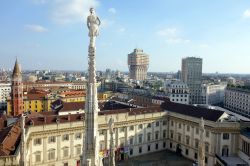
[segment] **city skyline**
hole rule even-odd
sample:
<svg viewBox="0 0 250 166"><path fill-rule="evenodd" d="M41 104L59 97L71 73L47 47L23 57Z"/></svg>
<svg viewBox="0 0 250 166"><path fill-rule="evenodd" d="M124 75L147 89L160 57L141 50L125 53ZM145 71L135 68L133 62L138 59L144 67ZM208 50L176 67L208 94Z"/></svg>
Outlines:
<svg viewBox="0 0 250 166"><path fill-rule="evenodd" d="M250 1L244 1L240 3L233 1L207 2L189 1L189 3L180 1L171 2L169 1L160 1L158 4L151 0L145 1L130 1L123 3L112 1L106 2L94 0L49 1L47 0L23 0L15 3L14 5L6 1L1 4L1 13L0 18L1 22L0 33L1 37L0 42L1 68L11 68L15 62L15 58L18 57L23 69L82 70L87 70L87 48L88 44L86 21L85 19L90 6L95 7L102 20L101 34L97 44L97 70L104 70L107 68L117 69L123 71L128 71L127 60L127 54L136 47L142 49L150 55L149 72L168 72L180 70L181 66L181 59L188 56L195 56L203 59L203 73L213 73L217 71L220 73L242 73L249 74L250 68L247 62L250 60L250 48L247 46L250 41L250 34L247 32L250 27ZM83 45L80 43L87 43Z"/></svg>

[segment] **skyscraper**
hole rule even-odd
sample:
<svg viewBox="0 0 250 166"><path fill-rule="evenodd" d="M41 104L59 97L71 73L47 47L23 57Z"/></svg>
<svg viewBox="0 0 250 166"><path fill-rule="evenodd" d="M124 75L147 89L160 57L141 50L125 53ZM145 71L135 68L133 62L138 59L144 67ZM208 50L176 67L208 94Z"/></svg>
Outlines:
<svg viewBox="0 0 250 166"><path fill-rule="evenodd" d="M12 79L12 88L11 97L12 107L11 112L12 110L12 115L15 116L19 115L23 113L23 89L22 76L20 67L18 62L16 59L15 65L13 70Z"/></svg>
<svg viewBox="0 0 250 166"><path fill-rule="evenodd" d="M190 92L190 104L200 104L202 103L201 98L201 93L202 75L202 60L201 58L193 57L182 58L182 72L181 70L182 78L181 76L182 81L188 85Z"/></svg>
<svg viewBox="0 0 250 166"><path fill-rule="evenodd" d="M130 79L139 80L145 80L147 76L147 72L149 64L149 57L148 55L144 53L142 49L134 49L134 52L128 54L128 59L129 73Z"/></svg>

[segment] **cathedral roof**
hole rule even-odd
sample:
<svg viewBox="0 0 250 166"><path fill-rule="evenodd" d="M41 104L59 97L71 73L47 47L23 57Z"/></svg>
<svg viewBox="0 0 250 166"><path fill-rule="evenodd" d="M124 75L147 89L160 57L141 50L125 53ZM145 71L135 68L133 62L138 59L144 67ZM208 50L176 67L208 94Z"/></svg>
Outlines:
<svg viewBox="0 0 250 166"><path fill-rule="evenodd" d="M17 59L16 60L15 65L13 71L13 75L11 76L20 76L21 74L21 69Z"/></svg>

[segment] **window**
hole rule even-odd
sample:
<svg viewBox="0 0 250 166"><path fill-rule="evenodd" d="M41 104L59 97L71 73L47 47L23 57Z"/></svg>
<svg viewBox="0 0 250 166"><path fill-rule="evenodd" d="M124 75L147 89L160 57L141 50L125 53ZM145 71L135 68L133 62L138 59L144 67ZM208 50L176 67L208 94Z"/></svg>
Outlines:
<svg viewBox="0 0 250 166"><path fill-rule="evenodd" d="M228 156L229 151L228 146L223 146L222 152L222 156Z"/></svg>
<svg viewBox="0 0 250 166"><path fill-rule="evenodd" d="M151 124L150 122L147 126L147 128L151 128Z"/></svg>
<svg viewBox="0 0 250 166"><path fill-rule="evenodd" d="M155 139L158 140L159 138L159 131L156 131L155 134Z"/></svg>
<svg viewBox="0 0 250 166"><path fill-rule="evenodd" d="M82 137L81 133L77 133L76 132L75 137L76 140L81 139L81 135Z"/></svg>
<svg viewBox="0 0 250 166"><path fill-rule="evenodd" d="M171 122L171 126L174 126L174 122L172 120Z"/></svg>
<svg viewBox="0 0 250 166"><path fill-rule="evenodd" d="M74 154L79 155L81 154L81 145L77 145L75 148L76 153Z"/></svg>
<svg viewBox="0 0 250 166"><path fill-rule="evenodd" d="M166 142L163 142L163 148L166 148Z"/></svg>
<svg viewBox="0 0 250 166"><path fill-rule="evenodd" d="M54 160L55 158L55 149L50 149L48 152L48 160Z"/></svg>
<svg viewBox="0 0 250 166"><path fill-rule="evenodd" d="M140 123L138 126L138 129L142 129L143 127L142 123L141 125Z"/></svg>
<svg viewBox="0 0 250 166"><path fill-rule="evenodd" d="M34 145L41 145L41 138L37 138L35 139L34 140Z"/></svg>
<svg viewBox="0 0 250 166"><path fill-rule="evenodd" d="M68 166L68 165L67 161L66 163L63 163L63 166Z"/></svg>
<svg viewBox="0 0 250 166"><path fill-rule="evenodd" d="M133 137L130 137L129 140L129 144L132 145L133 145Z"/></svg>
<svg viewBox="0 0 250 166"><path fill-rule="evenodd" d="M134 129L134 126L130 126L129 129L131 131L135 130Z"/></svg>
<svg viewBox="0 0 250 166"><path fill-rule="evenodd" d="M142 153L142 147L139 147L139 153Z"/></svg>
<svg viewBox="0 0 250 166"><path fill-rule="evenodd" d="M199 144L199 143L198 139L195 139L195 148L198 148Z"/></svg>
<svg viewBox="0 0 250 166"><path fill-rule="evenodd" d="M69 155L69 148L68 147L64 147L63 150L63 157L68 157Z"/></svg>
<svg viewBox="0 0 250 166"><path fill-rule="evenodd" d="M130 155L133 155L133 149L131 147L130 151Z"/></svg>
<svg viewBox="0 0 250 166"><path fill-rule="evenodd" d="M62 141L68 141L69 139L69 134L64 134L62 137Z"/></svg>
<svg viewBox="0 0 250 166"><path fill-rule="evenodd" d="M179 129L181 129L182 125L183 124L179 123Z"/></svg>
<svg viewBox="0 0 250 166"><path fill-rule="evenodd" d="M190 126L188 124L187 126L187 130L189 133L190 129Z"/></svg>
<svg viewBox="0 0 250 166"><path fill-rule="evenodd" d="M100 135L104 135L105 134L105 130L100 130L99 133Z"/></svg>
<svg viewBox="0 0 250 166"><path fill-rule="evenodd" d="M141 143L142 143L142 134L140 134L138 138L138 142Z"/></svg>
<svg viewBox="0 0 250 166"><path fill-rule="evenodd" d="M170 130L170 138L173 139L173 135L174 135L172 130L171 132Z"/></svg>
<svg viewBox="0 0 250 166"><path fill-rule="evenodd" d="M159 127L159 122L156 122L155 125L157 127Z"/></svg>
<svg viewBox="0 0 250 166"><path fill-rule="evenodd" d="M181 142L181 134L178 134L178 141Z"/></svg>
<svg viewBox="0 0 250 166"><path fill-rule="evenodd" d="M124 127L123 127L119 129L120 133L124 132Z"/></svg>
<svg viewBox="0 0 250 166"><path fill-rule="evenodd" d="M197 159L197 153L194 153L194 158Z"/></svg>
<svg viewBox="0 0 250 166"><path fill-rule="evenodd" d="M189 154L189 150L187 148L185 151L186 156L187 155Z"/></svg>
<svg viewBox="0 0 250 166"><path fill-rule="evenodd" d="M205 162L207 165L208 161L208 158L206 156L205 158Z"/></svg>
<svg viewBox="0 0 250 166"><path fill-rule="evenodd" d="M163 126L164 126L168 123L167 122L165 119L163 122Z"/></svg>
<svg viewBox="0 0 250 166"><path fill-rule="evenodd" d="M148 146L148 151L150 151L151 150L151 146L149 144Z"/></svg>
<svg viewBox="0 0 250 166"><path fill-rule="evenodd" d="M151 133L147 133L147 141L150 141L151 139Z"/></svg>
<svg viewBox="0 0 250 166"><path fill-rule="evenodd" d="M41 162L41 152L35 152L35 162Z"/></svg>
<svg viewBox="0 0 250 166"><path fill-rule="evenodd" d="M209 144L207 143L205 143L205 152L208 153L209 151Z"/></svg>
<svg viewBox="0 0 250 166"><path fill-rule="evenodd" d="M209 137L209 133L210 135L209 131L206 131L206 137Z"/></svg>
<svg viewBox="0 0 250 166"><path fill-rule="evenodd" d="M155 148L157 151L158 147L158 143L155 144Z"/></svg>
<svg viewBox="0 0 250 166"><path fill-rule="evenodd" d="M224 140L228 140L229 138L229 133L223 133L223 138Z"/></svg>
<svg viewBox="0 0 250 166"><path fill-rule="evenodd" d="M196 127L196 134L199 134L199 129L200 128Z"/></svg>
<svg viewBox="0 0 250 166"><path fill-rule="evenodd" d="M189 145L190 140L189 136L186 136L186 144Z"/></svg>
<svg viewBox="0 0 250 166"><path fill-rule="evenodd" d="M172 148L172 143L170 141L170 148Z"/></svg>
<svg viewBox="0 0 250 166"><path fill-rule="evenodd" d="M56 137L55 136L51 136L49 137L48 138L48 143L55 143L56 141Z"/></svg>
<svg viewBox="0 0 250 166"><path fill-rule="evenodd" d="M166 138L166 130L163 130L163 138Z"/></svg>

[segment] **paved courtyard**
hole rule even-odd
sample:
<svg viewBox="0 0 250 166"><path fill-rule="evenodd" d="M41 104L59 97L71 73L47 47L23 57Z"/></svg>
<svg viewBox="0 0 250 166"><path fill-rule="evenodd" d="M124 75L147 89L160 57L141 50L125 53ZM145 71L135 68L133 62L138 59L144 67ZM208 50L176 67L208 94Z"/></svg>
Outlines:
<svg viewBox="0 0 250 166"><path fill-rule="evenodd" d="M131 158L128 160L120 162L117 163L118 166L192 166L192 161L180 156L179 156L173 152L169 151L160 151L162 152L157 152L140 156Z"/></svg>

